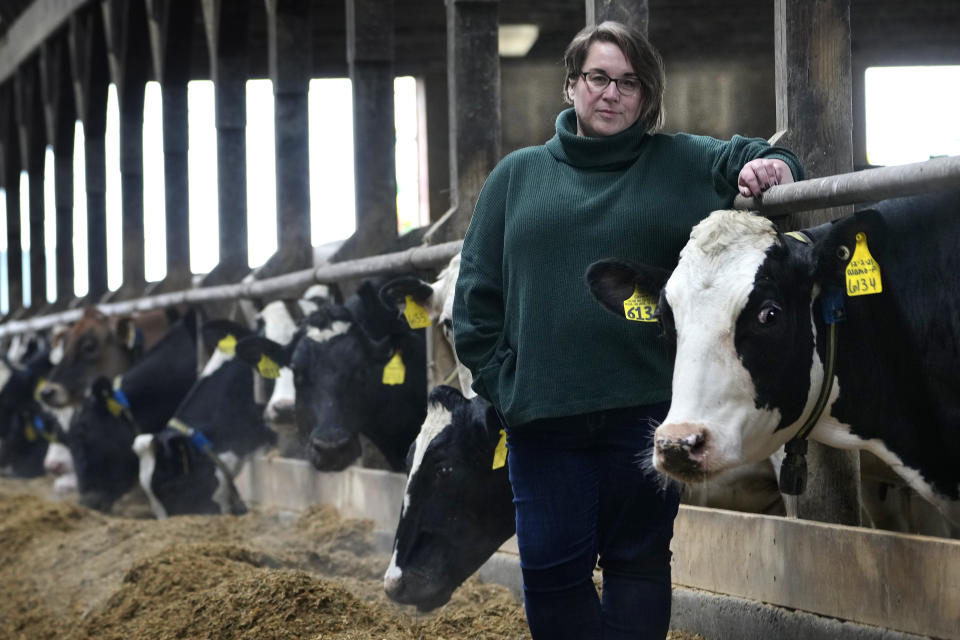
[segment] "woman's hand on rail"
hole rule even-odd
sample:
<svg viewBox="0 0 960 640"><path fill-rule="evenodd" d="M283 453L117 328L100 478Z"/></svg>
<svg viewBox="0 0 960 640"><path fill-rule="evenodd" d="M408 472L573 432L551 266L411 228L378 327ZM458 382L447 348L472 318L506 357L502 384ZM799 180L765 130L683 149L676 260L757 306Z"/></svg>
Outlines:
<svg viewBox="0 0 960 640"><path fill-rule="evenodd" d="M759 197L768 187L795 182L792 173L788 165L781 160L772 158L757 158L745 164L738 175L738 187L741 195L745 197Z"/></svg>

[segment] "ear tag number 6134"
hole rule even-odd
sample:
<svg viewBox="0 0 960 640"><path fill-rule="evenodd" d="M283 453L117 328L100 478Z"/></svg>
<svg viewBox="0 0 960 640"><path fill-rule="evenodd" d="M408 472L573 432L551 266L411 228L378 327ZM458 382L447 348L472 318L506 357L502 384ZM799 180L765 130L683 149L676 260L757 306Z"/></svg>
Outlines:
<svg viewBox="0 0 960 640"><path fill-rule="evenodd" d="M657 322L658 301L650 295L640 293L639 289L635 286L632 296L623 302L625 317L629 320L640 322Z"/></svg>

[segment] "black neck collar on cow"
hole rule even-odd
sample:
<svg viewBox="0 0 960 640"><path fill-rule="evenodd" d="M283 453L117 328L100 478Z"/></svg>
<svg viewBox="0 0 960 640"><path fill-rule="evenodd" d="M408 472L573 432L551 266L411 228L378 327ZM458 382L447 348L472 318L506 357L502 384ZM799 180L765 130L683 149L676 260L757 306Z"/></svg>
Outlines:
<svg viewBox="0 0 960 640"><path fill-rule="evenodd" d="M823 320L827 329L824 373L818 396L812 411L792 439L785 444L785 457L781 465L779 477L780 492L789 495L799 495L804 492L806 485L806 466L807 438L823 414L832 391L836 360L837 323L845 319L844 292L834 286L828 286L820 294L819 298ZM801 231L784 234L807 245L811 244L810 236Z"/></svg>

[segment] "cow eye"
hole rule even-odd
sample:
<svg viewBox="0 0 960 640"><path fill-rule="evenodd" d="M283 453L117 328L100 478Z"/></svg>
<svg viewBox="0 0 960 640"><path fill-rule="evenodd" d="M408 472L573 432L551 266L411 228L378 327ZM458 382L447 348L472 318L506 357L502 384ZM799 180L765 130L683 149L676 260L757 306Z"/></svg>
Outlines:
<svg viewBox="0 0 960 640"><path fill-rule="evenodd" d="M450 476L453 471L453 467L449 465L439 465L436 469L436 474L438 478L442 479Z"/></svg>
<svg viewBox="0 0 960 640"><path fill-rule="evenodd" d="M94 339L86 339L81 341L79 345L79 349L81 353L86 356L94 355L98 349L98 342Z"/></svg>
<svg viewBox="0 0 960 640"><path fill-rule="evenodd" d="M760 310L758 314L758 320L760 324L770 324L775 323L783 309L778 305L768 301Z"/></svg>

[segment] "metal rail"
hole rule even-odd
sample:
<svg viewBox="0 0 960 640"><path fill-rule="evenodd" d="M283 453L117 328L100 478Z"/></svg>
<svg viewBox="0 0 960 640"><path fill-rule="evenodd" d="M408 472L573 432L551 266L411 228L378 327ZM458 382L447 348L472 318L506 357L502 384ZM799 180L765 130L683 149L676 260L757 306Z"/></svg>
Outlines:
<svg viewBox="0 0 960 640"><path fill-rule="evenodd" d="M769 217L777 217L796 212L960 187L960 156L950 156L912 164L878 168L808 180L772 187L759 199L736 196L734 208L758 211ZM266 279L174 292L132 300L96 305L105 315L121 315L177 305L243 298L277 298L286 293L297 292L315 283L331 283L354 277L364 277L395 270L430 268L444 262L460 251L462 241L458 240L431 246L419 246L404 251L326 265ZM0 324L0 338L28 331L40 330L76 321L82 313L81 308L43 316Z"/></svg>
<svg viewBox="0 0 960 640"><path fill-rule="evenodd" d="M765 216L773 218L796 212L884 199L960 187L960 156L949 156L911 164L877 168L813 179L772 187L758 199L737 196L733 208L758 211Z"/></svg>
<svg viewBox="0 0 960 640"><path fill-rule="evenodd" d="M427 269L446 262L460 251L462 241L458 240L431 246L417 246L403 251L325 265L286 274L268 279L244 281L240 283L186 290L130 300L95 305L101 312L108 316L130 314L183 304L211 302L220 300L262 298L278 298L286 294L296 294L314 283L332 283L351 278L365 277L392 271L415 270ZM0 338L25 332L47 329L57 325L75 322L82 315L83 309L72 310L21 320L16 320L0 325Z"/></svg>

